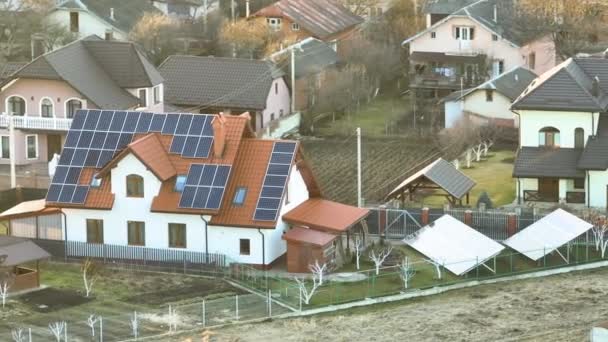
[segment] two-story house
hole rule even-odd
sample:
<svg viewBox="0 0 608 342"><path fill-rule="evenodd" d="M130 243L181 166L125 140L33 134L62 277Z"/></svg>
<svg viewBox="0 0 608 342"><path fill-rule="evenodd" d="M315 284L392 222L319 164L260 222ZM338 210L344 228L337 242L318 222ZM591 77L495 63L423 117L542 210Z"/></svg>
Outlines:
<svg viewBox="0 0 608 342"><path fill-rule="evenodd" d="M512 105L512 109L520 118L520 145L513 172L517 185L517 197L520 202L562 202L576 204L584 204L590 207L606 208L608 203L608 115L608 58L573 58L564 62L534 80Z"/></svg>
<svg viewBox="0 0 608 342"><path fill-rule="evenodd" d="M290 106L291 96L284 78L285 73L278 68L274 63L268 61L236 58L204 57L179 55L174 55L167 58L158 68L164 80L165 90L165 103L189 112L223 112L229 114L251 113L253 129L257 131L264 130L273 122L291 114Z"/></svg>
<svg viewBox="0 0 608 342"><path fill-rule="evenodd" d="M12 158L17 165L31 164L51 161L54 155L60 153L74 115L78 109L93 108L145 109L163 111L163 78L132 42L107 41L95 36L91 36L74 42L37 58L6 76L0 85L0 164L9 164ZM13 138L14 156L10 154L10 144L9 125L11 121L15 129Z"/></svg>
<svg viewBox="0 0 608 342"><path fill-rule="evenodd" d="M47 16L47 20L52 23L61 24L80 37L86 37L92 35L96 35L107 40L128 40L129 33L145 13L164 13L154 6L152 1L146 0L58 0L56 6L51 13Z"/></svg>
<svg viewBox="0 0 608 342"><path fill-rule="evenodd" d="M550 37L537 36L532 32L523 29L516 24L517 7L513 0L500 0L456 1L438 0L425 7L427 18L427 28L404 41L401 45L409 47L410 77L410 87L415 94L427 97L443 97L456 90L461 90L476 86L515 67L524 65L537 74L541 74L556 65L556 55L554 43ZM447 12L454 10L456 5L465 5L449 15Z"/></svg>
<svg viewBox="0 0 608 342"><path fill-rule="evenodd" d="M337 52L342 50L340 41L352 35L364 19L354 14L350 10L333 0L280 0L254 13L251 20L265 20L269 29L274 32L280 33L285 41L296 42L311 37L334 45Z"/></svg>
<svg viewBox="0 0 608 342"><path fill-rule="evenodd" d="M163 114L140 112L81 110L76 114L43 208L32 206L17 215L18 208L9 211L1 218L10 220L10 235L33 238L65 240L75 243L68 253L94 253L108 244L130 251L113 257L110 250L104 256L114 258L141 258L142 248L148 247L166 250L221 254L233 261L266 267L286 253L288 247L284 237L290 226L297 226L297 236L288 235L289 240L306 239L313 229L331 241L367 215L368 211L323 200L314 176L304 159L300 144L295 141L258 139L251 129L249 115L245 113L239 116L199 114ZM158 261L173 262L171 253L158 253ZM191 261L191 254L178 254L178 262ZM65 220L48 218L59 216L58 211L65 215ZM313 261L305 260L304 269ZM77 248L87 243L88 248Z"/></svg>

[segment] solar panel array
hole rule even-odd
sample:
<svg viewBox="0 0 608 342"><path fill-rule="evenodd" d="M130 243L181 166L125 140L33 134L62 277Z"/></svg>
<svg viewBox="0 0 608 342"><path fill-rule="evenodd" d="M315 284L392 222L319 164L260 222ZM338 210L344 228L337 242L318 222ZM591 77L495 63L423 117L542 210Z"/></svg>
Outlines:
<svg viewBox="0 0 608 342"><path fill-rule="evenodd" d="M276 221L281 202L295 153L296 146L296 142L274 142L273 150L264 180L263 184L254 215L254 220L261 221Z"/></svg>
<svg viewBox="0 0 608 342"><path fill-rule="evenodd" d="M204 164L192 164L188 173L185 186L180 199L179 208L196 209L219 210L223 197L231 169L230 165Z"/></svg>
<svg viewBox="0 0 608 342"><path fill-rule="evenodd" d="M213 142L212 115L192 114L157 114L146 112L121 111L79 110L75 115L65 141L63 150L46 198L50 202L74 204L84 204L89 190L89 185L79 185L80 175L85 167L94 168L103 168L114 156L131 142L135 134L146 134L152 132L158 132L164 135L174 135L170 152L193 158L204 158L208 157Z"/></svg>

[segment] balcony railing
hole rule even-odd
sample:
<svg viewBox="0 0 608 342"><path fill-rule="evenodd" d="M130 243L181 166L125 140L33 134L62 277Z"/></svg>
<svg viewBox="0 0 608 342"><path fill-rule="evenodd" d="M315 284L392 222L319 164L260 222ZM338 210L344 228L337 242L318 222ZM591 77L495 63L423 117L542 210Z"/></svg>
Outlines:
<svg viewBox="0 0 608 342"><path fill-rule="evenodd" d="M13 120L13 125L15 129L47 130L68 131L72 122L72 119L60 118L52 118L28 116L12 116L5 114L0 114L0 128L9 128L9 120Z"/></svg>
<svg viewBox="0 0 608 342"><path fill-rule="evenodd" d="M461 84L461 77L462 79L462 85L466 88L472 87L477 85L484 79L476 75L472 75L468 76L454 73L455 74L445 74L433 72L425 72L421 73L410 73L410 84L417 86L437 87L460 88Z"/></svg>
<svg viewBox="0 0 608 342"><path fill-rule="evenodd" d="M523 193L524 201L528 202L558 202L559 199L558 196L550 194L544 194L538 191L534 190L524 190Z"/></svg>

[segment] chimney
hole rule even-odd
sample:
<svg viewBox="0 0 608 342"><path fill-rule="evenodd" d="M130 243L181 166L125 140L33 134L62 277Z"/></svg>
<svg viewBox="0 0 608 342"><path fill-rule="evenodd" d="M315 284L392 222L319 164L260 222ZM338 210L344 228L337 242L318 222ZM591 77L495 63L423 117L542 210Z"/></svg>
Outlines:
<svg viewBox="0 0 608 342"><path fill-rule="evenodd" d="M115 20L114 9L115 8L110 8L110 19Z"/></svg>
<svg viewBox="0 0 608 342"><path fill-rule="evenodd" d="M213 147L214 145L214 156L218 158L222 157L225 148L226 142L226 133L225 122L226 120L224 114L221 112L213 119L212 124L214 140Z"/></svg>
<svg viewBox="0 0 608 342"><path fill-rule="evenodd" d="M600 81L598 76L595 76L593 80L592 89L592 94L594 97L598 97L599 95L599 83Z"/></svg>
<svg viewBox="0 0 608 342"><path fill-rule="evenodd" d="M496 22L497 22L498 16L498 12L497 5L494 5L493 8L493 21Z"/></svg>

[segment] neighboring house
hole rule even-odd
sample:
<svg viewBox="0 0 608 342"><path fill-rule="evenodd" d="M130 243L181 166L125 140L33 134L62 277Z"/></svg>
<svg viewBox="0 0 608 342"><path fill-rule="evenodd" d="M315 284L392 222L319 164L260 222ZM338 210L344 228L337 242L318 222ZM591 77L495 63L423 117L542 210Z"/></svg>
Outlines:
<svg viewBox="0 0 608 342"><path fill-rule="evenodd" d="M154 6L150 0L59 0L57 5L49 15L47 19L51 22L62 24L72 32L78 34L80 38L92 35L96 35L107 40L128 40L129 33L139 20L146 13L163 13Z"/></svg>
<svg viewBox="0 0 608 342"><path fill-rule="evenodd" d="M520 202L562 202L576 204L584 204L590 207L607 208L608 186L608 117L606 113L608 109L608 59L600 58L576 58L567 60L534 80L512 105L512 110L520 116L520 147L516 158L513 177L517 179L517 197Z"/></svg>
<svg viewBox="0 0 608 342"><path fill-rule="evenodd" d="M292 95L295 96L295 105L296 111L301 111L306 110L315 105L319 96L319 92L324 83L330 81L328 75L328 71L336 69L339 62L339 58L337 54L330 45L315 38L310 37L273 54L269 57L276 63L280 63L285 65L283 69L289 77L286 77L292 91ZM295 55L295 88L291 86L291 65L290 61L292 48Z"/></svg>
<svg viewBox="0 0 608 342"><path fill-rule="evenodd" d="M337 51L341 48L338 42L350 36L356 31L358 26L363 22L362 18L354 14L348 9L332 0L281 0L258 11L251 16L255 18L263 18L266 22L270 30L282 33L285 40L294 41L299 41L309 37L313 37L328 43L334 44Z"/></svg>
<svg viewBox="0 0 608 342"><path fill-rule="evenodd" d="M184 109L188 112L223 112L227 114L240 114L246 112L251 112L253 129L259 131L267 128L272 122L290 114L290 93L284 78L285 74L272 63L267 61L246 59L190 56L181 56L175 55L167 58L158 69L165 81L165 102L173 106Z"/></svg>
<svg viewBox="0 0 608 342"><path fill-rule="evenodd" d="M535 73L540 74L555 66L557 57L554 44L549 36L543 37L534 36L533 31L523 30L514 23L514 0L480 0L475 2L465 1L442 1L432 2L426 7L428 27L421 32L405 40L402 45L409 45L410 77L410 88L420 95L428 97L443 97L456 90L473 87L518 66L525 65ZM453 13L446 14L454 9L456 5L467 5Z"/></svg>
<svg viewBox="0 0 608 342"><path fill-rule="evenodd" d="M150 0L154 6L165 14L174 17L182 19L195 19L200 17L217 7L215 0ZM204 7L206 3L208 7Z"/></svg>
<svg viewBox="0 0 608 342"><path fill-rule="evenodd" d="M511 110L511 104L528 86L537 76L536 74L524 67L517 67L494 78L476 87L455 92L440 101L444 103L445 113L445 127L448 128L454 127L459 121L465 119L469 122L473 122L482 125L492 125L504 127L519 127L518 117Z"/></svg>
<svg viewBox="0 0 608 342"><path fill-rule="evenodd" d="M107 41L95 36L91 36L74 42L54 51L41 56L10 74L0 85L0 164L10 163L9 134L8 127L9 121L13 121L15 129L14 141L15 161L17 165L31 164L50 161L54 155L60 153L68 129L77 110L83 108L106 109L143 109L163 111L163 79L155 68L136 47L133 43L114 41Z"/></svg>
<svg viewBox="0 0 608 342"><path fill-rule="evenodd" d="M367 214L367 210L350 207L323 200L313 174L305 162L300 144L295 141L258 139L250 127L249 115L232 116L199 114L156 114L148 112L125 112L84 110L77 113L58 167L47 195L45 209L19 212L16 208L2 214L2 219L10 219L11 235L26 237L52 236L59 240L66 238L75 243L68 253L94 253L102 244L120 246L122 251L131 246L130 252L104 256L124 259L141 257L142 246L170 250L176 253L160 253L160 262L175 262L175 256L179 255L177 260L194 262L191 254L177 254L181 251L214 253L228 256L228 261L267 267L286 253L287 245L283 237L291 225L313 229L314 224L329 230L335 228L341 232L330 237L334 239ZM58 218L62 215L48 211L54 208L59 208L66 218L40 227L33 218L51 214ZM356 215L352 216L345 214L344 208ZM291 237L299 241L307 236ZM106 139L103 145L94 142Z"/></svg>

